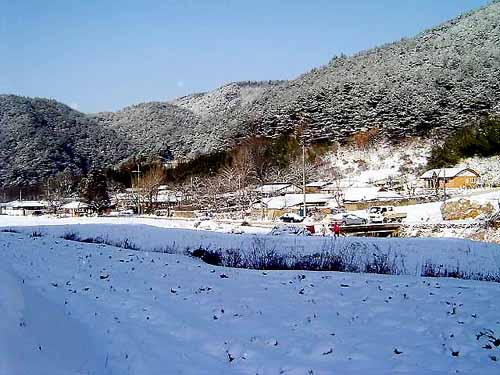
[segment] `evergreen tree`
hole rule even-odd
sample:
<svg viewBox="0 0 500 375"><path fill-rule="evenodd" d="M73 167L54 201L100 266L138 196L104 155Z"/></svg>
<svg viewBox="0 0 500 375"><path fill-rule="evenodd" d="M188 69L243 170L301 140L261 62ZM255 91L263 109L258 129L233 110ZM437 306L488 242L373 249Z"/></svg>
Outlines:
<svg viewBox="0 0 500 375"><path fill-rule="evenodd" d="M83 178L80 184L80 196L84 202L88 204L91 208L99 213L101 213L105 208L109 206L110 202L109 196L107 190L107 182L105 174L99 170L91 170L85 178Z"/></svg>

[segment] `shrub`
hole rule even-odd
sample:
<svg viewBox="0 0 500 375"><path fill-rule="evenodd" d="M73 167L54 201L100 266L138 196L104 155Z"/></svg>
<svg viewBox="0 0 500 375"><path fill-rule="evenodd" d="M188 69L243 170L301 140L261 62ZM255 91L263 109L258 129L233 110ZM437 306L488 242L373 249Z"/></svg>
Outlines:
<svg viewBox="0 0 500 375"><path fill-rule="evenodd" d="M122 241L112 241L112 240L100 237L90 237L82 238L77 234L73 232L68 232L64 234L61 238L66 240L75 241L85 243L100 244L104 244L129 250L134 250L138 251L142 249L128 239L128 238Z"/></svg>
<svg viewBox="0 0 500 375"><path fill-rule="evenodd" d="M191 252L191 254L194 257L199 258L203 261L208 264L215 265L219 266L222 265L222 260L221 251L210 250L204 249L201 247Z"/></svg>
<svg viewBox="0 0 500 375"><path fill-rule="evenodd" d="M1 229L0 232L7 233L18 233L20 232L16 230L11 228L4 228L6 229Z"/></svg>
<svg viewBox="0 0 500 375"><path fill-rule="evenodd" d="M459 129L449 137L445 141L441 146L435 146L431 151L431 155L428 162L428 168L436 168L449 167L455 165L463 158L475 156L487 157L500 154L500 117L486 117L478 123L464 128Z"/></svg>
<svg viewBox="0 0 500 375"><path fill-rule="evenodd" d="M459 265L453 268L446 267L445 265L437 265L432 263L432 262L428 260L422 265L421 272L421 276L428 277L445 277L461 279L470 280L484 281L495 282L500 282L500 269L498 273L467 272L460 269Z"/></svg>
<svg viewBox="0 0 500 375"><path fill-rule="evenodd" d="M331 248L312 254L280 253L273 249L265 248L265 241L257 241L250 252L242 252L236 249L226 250L218 249L214 250L199 248L189 253L193 257L199 258L206 263L217 266L251 269L264 270L327 271L382 274L389 275L398 275L406 273L404 259L398 254L393 254L389 251L383 254L375 245L375 251L363 258L359 256L360 251L366 250L365 245L358 243L350 243L347 247L337 248L333 244ZM451 269L441 265L437 266L428 260L422 267L420 276L429 277L445 277L485 281L500 282L500 271L498 274L465 272L460 270L459 266Z"/></svg>
<svg viewBox="0 0 500 375"><path fill-rule="evenodd" d="M80 239L80 237L74 232L67 232L63 234L61 238L66 239L64 240L75 241L79 241Z"/></svg>
<svg viewBox="0 0 500 375"><path fill-rule="evenodd" d="M366 273L387 274L385 275L394 274L400 274L397 267L395 258L390 259L390 252L386 253L374 252L371 258L366 259L365 263L364 272Z"/></svg>

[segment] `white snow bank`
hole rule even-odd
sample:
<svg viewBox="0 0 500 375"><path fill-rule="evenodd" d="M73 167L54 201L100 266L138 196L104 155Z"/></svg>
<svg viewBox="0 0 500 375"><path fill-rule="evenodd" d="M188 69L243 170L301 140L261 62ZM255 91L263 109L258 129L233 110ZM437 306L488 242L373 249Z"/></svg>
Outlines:
<svg viewBox="0 0 500 375"><path fill-rule="evenodd" d="M99 341L92 337L85 326L71 317L66 310L62 300L55 304L46 299L47 289L54 287L48 284L42 289L35 288L24 282L24 277L31 277L27 275L20 277L11 270L8 263L1 261L0 269L0 374L4 375L13 374L75 374L88 373L111 374L112 370L106 366L106 353L101 351Z"/></svg>

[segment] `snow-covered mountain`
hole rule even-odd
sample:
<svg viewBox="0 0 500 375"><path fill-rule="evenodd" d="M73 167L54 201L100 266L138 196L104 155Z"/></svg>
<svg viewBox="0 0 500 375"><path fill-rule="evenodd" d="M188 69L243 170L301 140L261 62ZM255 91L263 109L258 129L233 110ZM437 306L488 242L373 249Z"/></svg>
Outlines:
<svg viewBox="0 0 500 375"><path fill-rule="evenodd" d="M313 140L330 139L340 140L360 131L376 128L383 137L394 142L406 137L415 135L427 138L449 134L451 129L462 127L484 115L500 112L500 2L495 2L410 38L351 56L334 57L328 64L290 81L248 82L228 84L211 92L195 94L166 103L146 103L128 107L118 112L86 115L67 109L50 116L53 126L67 130L48 133L43 131L48 111L55 106L64 107L52 101L0 95L0 183L27 183L59 170L61 165L83 170L85 163L111 164L135 155L157 158L167 151L177 157L189 157L230 148L238 138L257 133L272 136L289 133L297 126L304 126L306 136ZM78 147L70 147L71 151L59 150L67 144L72 145L78 139ZM38 152L38 159L33 155L34 149ZM68 131L64 125L73 124ZM14 149L19 157L10 154Z"/></svg>

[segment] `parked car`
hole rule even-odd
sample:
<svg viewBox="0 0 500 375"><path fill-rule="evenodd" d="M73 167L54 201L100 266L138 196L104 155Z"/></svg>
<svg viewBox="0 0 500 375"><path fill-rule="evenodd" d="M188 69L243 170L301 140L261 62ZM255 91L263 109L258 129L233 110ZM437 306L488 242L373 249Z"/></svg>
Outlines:
<svg viewBox="0 0 500 375"><path fill-rule="evenodd" d="M154 213L155 216L170 216L171 214L170 210L168 209L157 209Z"/></svg>
<svg viewBox="0 0 500 375"><path fill-rule="evenodd" d="M407 214L403 212L399 212L395 210L394 206L372 206L368 211L368 215L370 222L377 223L400 222L407 217Z"/></svg>
<svg viewBox="0 0 500 375"><path fill-rule="evenodd" d="M338 213L340 214L333 215L331 218L331 222L334 223L336 222L343 226L354 225L362 225L367 224L367 219L358 216L350 213Z"/></svg>
<svg viewBox="0 0 500 375"><path fill-rule="evenodd" d="M286 223L299 223L303 221L304 219L304 217L294 213L286 213L280 217L279 220Z"/></svg>
<svg viewBox="0 0 500 375"><path fill-rule="evenodd" d="M130 216L134 215L134 211L132 210L122 210L117 213L117 216Z"/></svg>
<svg viewBox="0 0 500 375"><path fill-rule="evenodd" d="M332 215L336 215L340 213L347 213L347 210L343 207L334 207L336 208L331 208L330 213Z"/></svg>

